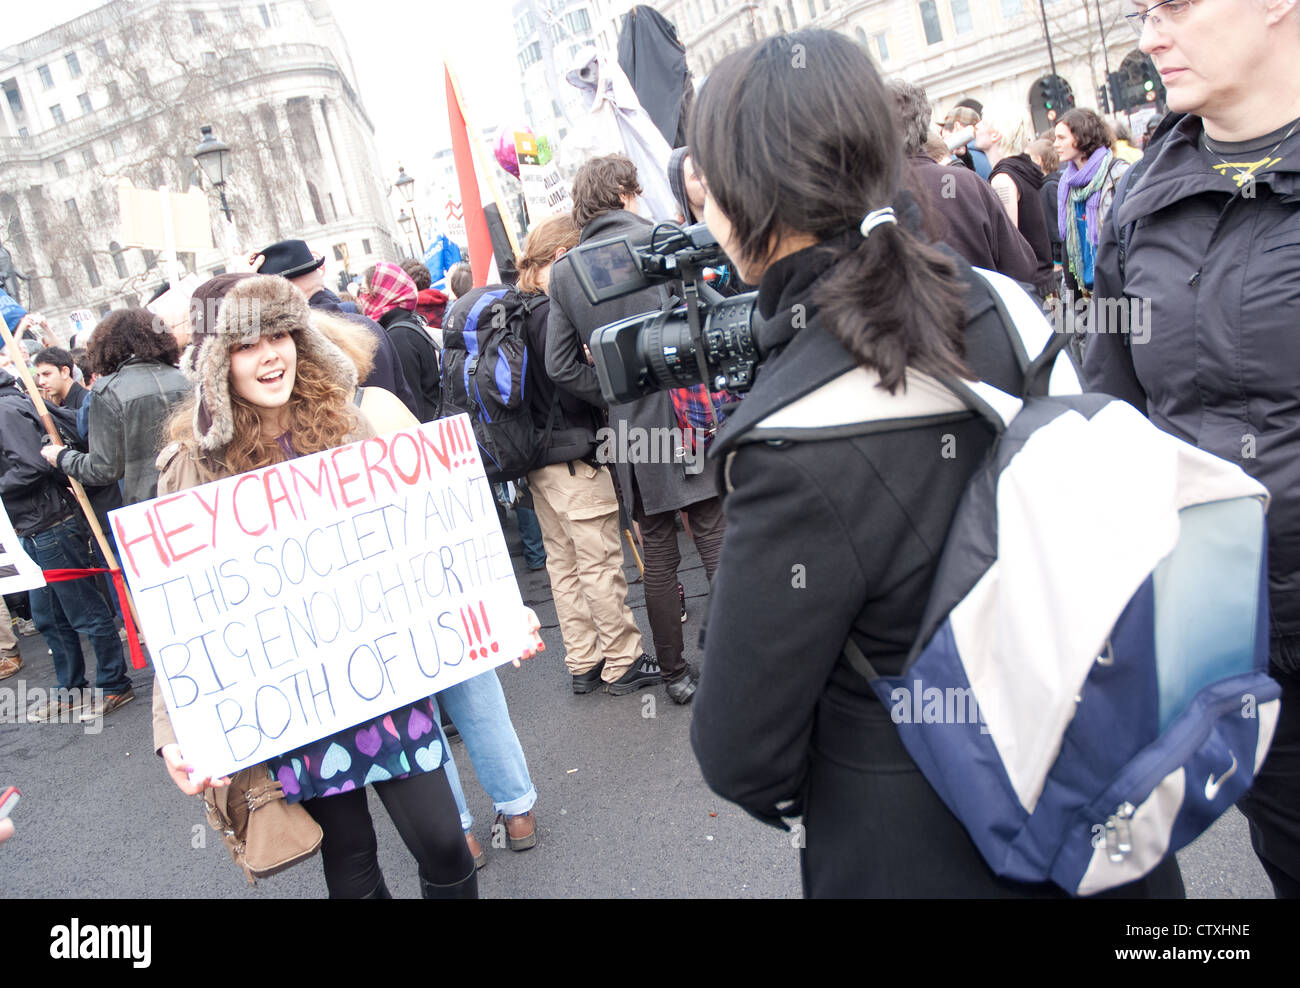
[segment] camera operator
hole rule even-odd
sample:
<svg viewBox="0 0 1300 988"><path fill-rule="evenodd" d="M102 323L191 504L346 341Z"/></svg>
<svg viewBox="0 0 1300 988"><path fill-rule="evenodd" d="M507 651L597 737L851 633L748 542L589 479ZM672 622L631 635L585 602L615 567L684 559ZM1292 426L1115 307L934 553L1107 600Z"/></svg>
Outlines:
<svg viewBox="0 0 1300 988"><path fill-rule="evenodd" d="M712 451L727 491L725 548L712 592L704 662L692 726L692 743L708 785L764 822L781 827L783 817L803 815L801 862L805 896L1064 896L1056 885L1026 885L997 878L903 747L887 709L841 655L850 636L881 675L898 675L918 633L938 560L958 501L992 443L991 432L934 377L974 377L1019 396L1023 382L989 286L952 253L923 243L914 233L914 207L898 187L905 167L888 92L861 46L831 31L808 30L765 40L726 57L714 69L695 103L689 147L706 183L705 220L747 283L760 284L752 331L760 362L753 390L721 427ZM1118 891L1121 895L1182 894L1177 864L1172 855L1145 878ZM881 418L921 418L910 428L878 429Z"/></svg>
<svg viewBox="0 0 1300 988"><path fill-rule="evenodd" d="M686 509L694 540L710 578L715 568L721 544L722 513L710 471L690 474L683 463L636 463L628 450L617 450L613 462L625 506L639 524L644 550L646 604L658 661L645 656L625 669L611 669L608 658L602 676L608 691L616 696L665 681L668 694L676 703L689 703L695 692L695 682L684 659L676 572L680 561L675 524L677 510ZM556 385L596 406L604 406L596 370L588 363L583 348L597 328L624 317L661 308L661 291L653 287L594 307L582 292L568 256L554 263L550 281L551 304L546 343L546 371ZM586 161L575 178L573 188L573 219L581 231L581 244L627 234L639 242L648 241L653 225L633 212L640 189L634 164L623 155L614 154ZM677 426L670 395L658 391L635 401L609 406L610 425L618 434L644 437L640 449L659 446L656 437Z"/></svg>

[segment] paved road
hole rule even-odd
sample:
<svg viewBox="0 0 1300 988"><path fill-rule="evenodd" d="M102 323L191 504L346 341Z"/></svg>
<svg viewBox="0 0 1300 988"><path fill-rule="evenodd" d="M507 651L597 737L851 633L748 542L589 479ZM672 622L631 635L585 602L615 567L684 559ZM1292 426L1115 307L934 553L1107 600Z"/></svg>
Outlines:
<svg viewBox="0 0 1300 988"><path fill-rule="evenodd" d="M519 559L517 533L512 520L507 529L523 596L541 616L547 652L518 671L507 666L499 672L537 789L540 843L525 854L488 847L489 864L479 875L484 897L797 897L800 891L797 854L788 835L767 827L710 793L700 777L687 741L692 708L673 705L659 688L624 697L572 694L545 572L530 574ZM107 717L98 736L72 725L0 725L0 785L17 784L24 794L15 818L19 834L0 850L0 894L5 897L256 898L325 897L325 883L318 863L305 864L250 888L204 820L199 800L180 795L151 751L151 669L134 673L138 700ZM1179 856L1190 897L1271 898L1271 888L1249 845L1245 821L1235 809ZM415 866L374 795L370 796L385 876L395 897L419 897ZM699 663L696 641L707 587L698 557L683 536L682 555L690 618L685 630L689 660ZM52 665L40 637L23 639L24 671L0 686L16 689L20 678L44 687L53 681ZM491 802L477 785L461 744L454 746L478 833L485 846L492 820ZM648 642L649 638L640 584L634 584L629 597Z"/></svg>

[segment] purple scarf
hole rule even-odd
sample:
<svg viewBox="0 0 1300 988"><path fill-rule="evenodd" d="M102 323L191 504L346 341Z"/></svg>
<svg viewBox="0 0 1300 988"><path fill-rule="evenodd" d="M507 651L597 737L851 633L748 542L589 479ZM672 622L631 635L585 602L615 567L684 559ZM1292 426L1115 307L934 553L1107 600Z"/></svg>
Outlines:
<svg viewBox="0 0 1300 988"><path fill-rule="evenodd" d="M1072 212L1069 207L1070 194L1072 190L1087 188L1097 177L1099 172L1108 165L1111 157L1109 149L1103 146L1094 150L1083 169L1079 169L1074 160L1068 163L1058 187L1058 225L1062 240L1067 240L1068 231L1073 224ZM1103 182L1098 182L1094 191L1088 196L1085 206L1085 216L1088 241L1095 247L1099 242L1099 213Z"/></svg>

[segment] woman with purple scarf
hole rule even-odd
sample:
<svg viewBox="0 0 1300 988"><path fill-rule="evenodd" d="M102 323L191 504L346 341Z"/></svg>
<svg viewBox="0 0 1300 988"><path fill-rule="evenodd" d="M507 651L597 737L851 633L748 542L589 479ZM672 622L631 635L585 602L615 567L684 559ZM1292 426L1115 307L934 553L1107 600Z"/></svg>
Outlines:
<svg viewBox="0 0 1300 988"><path fill-rule="evenodd" d="M1058 187L1058 225L1066 256L1066 284L1072 293L1090 292L1093 286L1094 259L1100 236L1101 223L1113 198L1115 185L1129 165L1111 152L1112 135L1106 122L1092 110L1076 108L1068 111L1056 125L1055 149L1065 169Z"/></svg>

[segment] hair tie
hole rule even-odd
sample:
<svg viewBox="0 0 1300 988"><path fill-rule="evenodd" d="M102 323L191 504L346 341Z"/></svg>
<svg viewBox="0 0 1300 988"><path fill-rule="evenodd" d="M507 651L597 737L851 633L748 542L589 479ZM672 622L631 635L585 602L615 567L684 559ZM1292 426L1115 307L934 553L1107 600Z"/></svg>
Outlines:
<svg viewBox="0 0 1300 988"><path fill-rule="evenodd" d="M874 228L887 223L892 224L896 223L896 216L893 208L888 206L870 212L865 216L860 226L860 232L865 240Z"/></svg>

